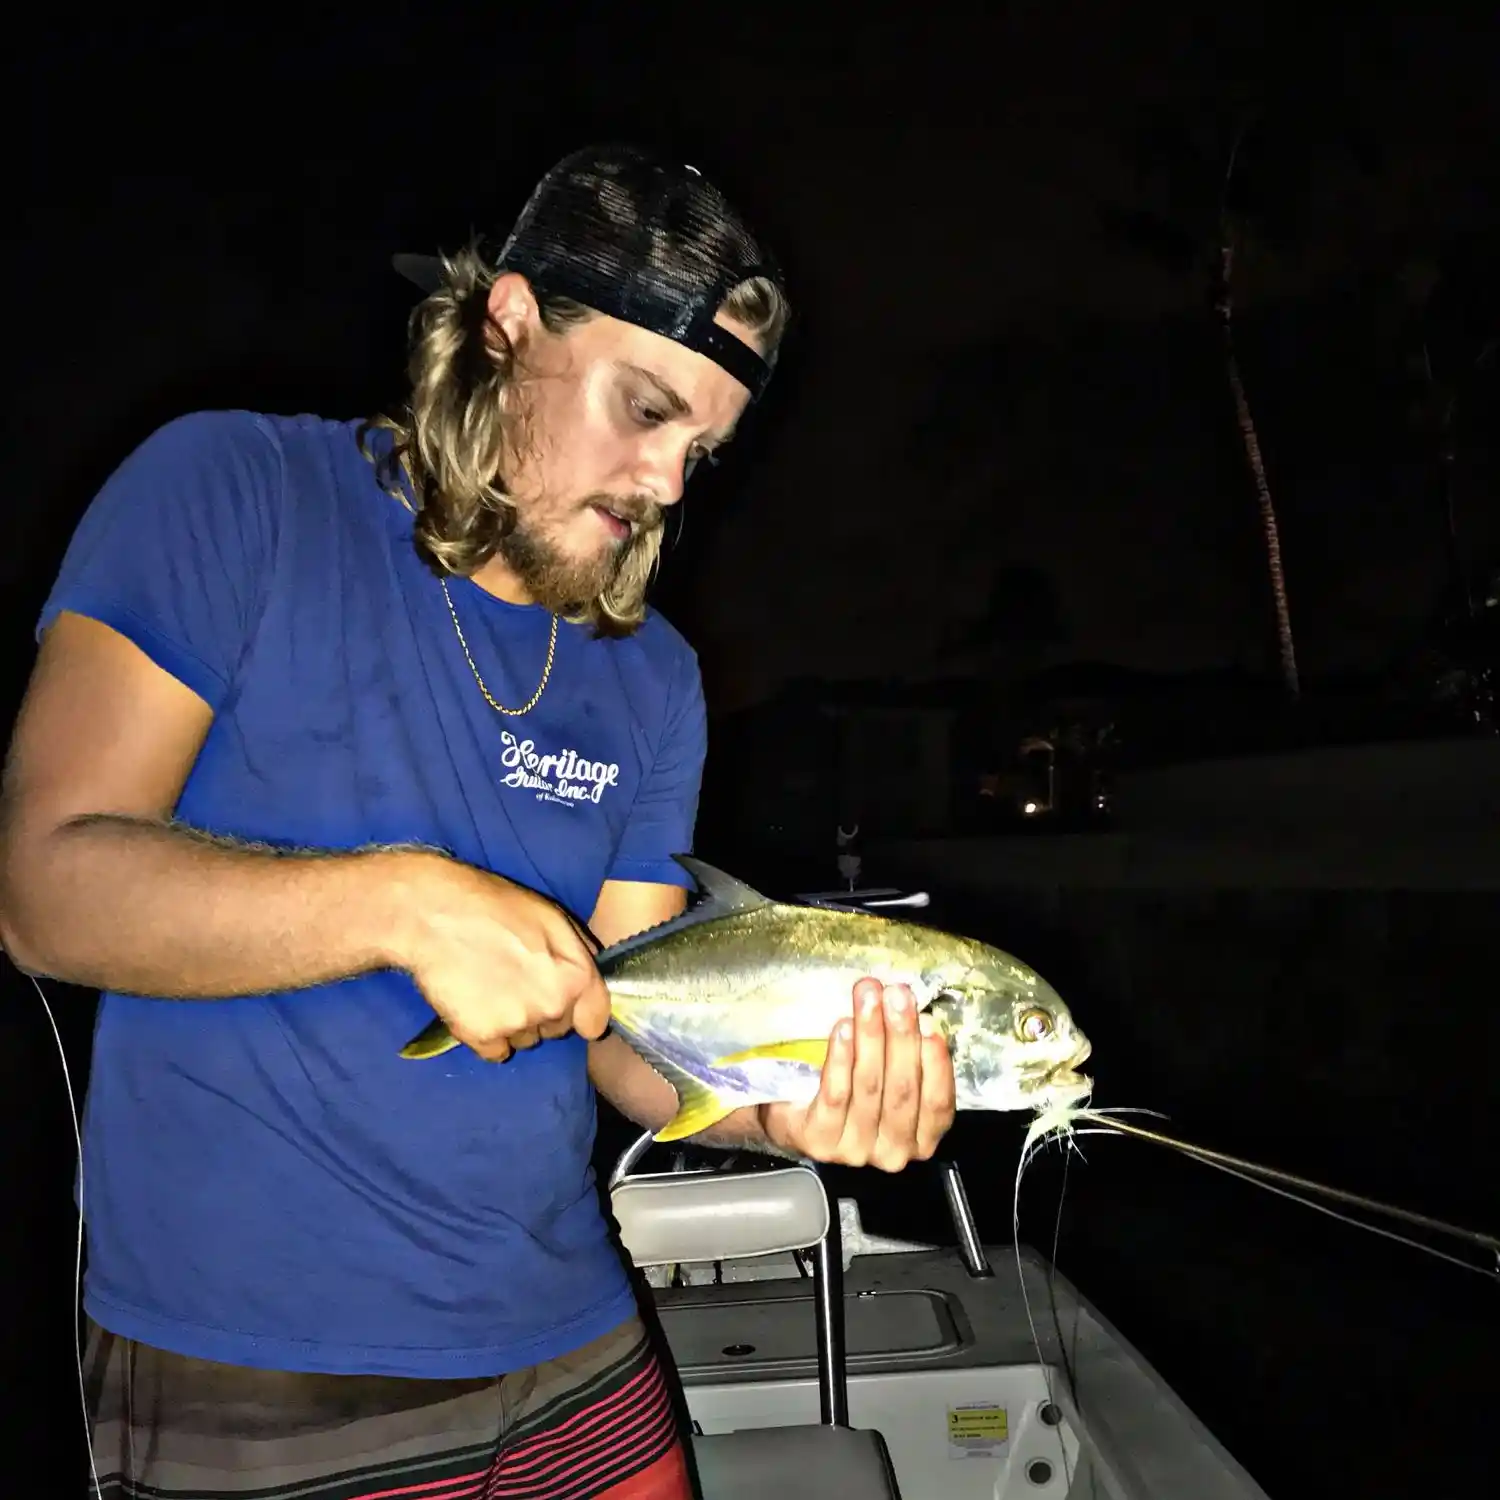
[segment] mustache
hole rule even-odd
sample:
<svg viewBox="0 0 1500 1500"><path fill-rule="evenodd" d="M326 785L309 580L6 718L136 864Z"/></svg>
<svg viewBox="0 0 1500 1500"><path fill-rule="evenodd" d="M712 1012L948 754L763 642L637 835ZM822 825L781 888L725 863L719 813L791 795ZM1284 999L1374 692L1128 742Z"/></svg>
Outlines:
<svg viewBox="0 0 1500 1500"><path fill-rule="evenodd" d="M664 527L665 509L646 496L616 496L604 494L596 494L588 499L585 504L606 509L632 524L638 533L647 533Z"/></svg>

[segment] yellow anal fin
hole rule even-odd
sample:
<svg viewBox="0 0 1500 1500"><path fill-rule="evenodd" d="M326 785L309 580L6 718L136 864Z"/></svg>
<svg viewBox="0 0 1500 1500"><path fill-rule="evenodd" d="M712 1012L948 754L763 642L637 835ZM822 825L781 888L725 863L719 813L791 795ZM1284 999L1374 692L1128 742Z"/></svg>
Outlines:
<svg viewBox="0 0 1500 1500"><path fill-rule="evenodd" d="M405 1059L424 1060L440 1056L462 1044L448 1030L441 1017L435 1017L433 1021L401 1049L400 1056Z"/></svg>
<svg viewBox="0 0 1500 1500"><path fill-rule="evenodd" d="M725 1103L710 1089L685 1075L679 1075L672 1080L678 1092L679 1108L670 1122L654 1135L656 1142L669 1142L685 1138L710 1128L721 1121L739 1107L736 1103Z"/></svg>
<svg viewBox="0 0 1500 1500"><path fill-rule="evenodd" d="M803 1062L820 1069L825 1065L830 1039L824 1037L768 1043L718 1058L713 1064L715 1069L756 1060L786 1060Z"/></svg>

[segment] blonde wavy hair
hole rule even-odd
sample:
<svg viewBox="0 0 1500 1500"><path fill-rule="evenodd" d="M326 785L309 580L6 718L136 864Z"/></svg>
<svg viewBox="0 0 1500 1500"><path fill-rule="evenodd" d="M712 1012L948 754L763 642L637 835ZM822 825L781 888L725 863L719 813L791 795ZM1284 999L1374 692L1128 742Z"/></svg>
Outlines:
<svg viewBox="0 0 1500 1500"><path fill-rule="evenodd" d="M498 273L486 263L476 242L450 258L444 255L442 284L414 309L410 322L409 397L397 414L378 414L361 428L361 445L390 492L403 499L397 478L404 473L416 501L415 546L435 572L468 577L495 555L516 524L516 506L504 488L502 472L506 458L518 451L524 436L505 410L504 391L517 380L518 353L488 320L488 294ZM662 532L660 527L633 537L610 587L564 618L592 626L597 635L619 637L631 634L646 616L645 594L659 560ZM789 303L775 282L756 277L732 289L720 310L751 333L767 361L774 361L790 315ZM538 295L541 322L558 335L600 314L568 298ZM394 440L386 456L373 455L366 439L373 428L391 432Z"/></svg>

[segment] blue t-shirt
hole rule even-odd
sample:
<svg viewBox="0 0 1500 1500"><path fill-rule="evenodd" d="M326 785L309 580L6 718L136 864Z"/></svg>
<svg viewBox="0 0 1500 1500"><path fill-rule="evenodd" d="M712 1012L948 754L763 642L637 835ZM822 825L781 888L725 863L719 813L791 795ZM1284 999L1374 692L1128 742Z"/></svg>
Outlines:
<svg viewBox="0 0 1500 1500"><path fill-rule="evenodd" d="M422 1063L397 1052L433 1015L406 973L382 971L328 986L245 998L178 1002L105 993L99 1011L86 1113L82 1190L90 1246L85 1305L93 1319L124 1337L215 1361L292 1370L467 1377L519 1369L583 1345L631 1315L634 1295L601 1211L591 1164L596 1108L580 1037L549 1041L496 1067L464 1048ZM351 423L217 411L177 419L148 438L113 475L80 522L37 632L67 609L117 629L210 704L216 716L175 811L189 826L282 846L345 849L377 842L423 842L546 894L586 920L606 879L687 884L672 854L690 850L707 732L697 657L672 627L654 613L630 639L596 640L588 627L561 626L551 683L523 719L498 716L475 683L438 581L413 550L411 513L382 488ZM542 608L512 606L457 578L449 589L476 665L501 704L524 705L541 679L551 618Z"/></svg>

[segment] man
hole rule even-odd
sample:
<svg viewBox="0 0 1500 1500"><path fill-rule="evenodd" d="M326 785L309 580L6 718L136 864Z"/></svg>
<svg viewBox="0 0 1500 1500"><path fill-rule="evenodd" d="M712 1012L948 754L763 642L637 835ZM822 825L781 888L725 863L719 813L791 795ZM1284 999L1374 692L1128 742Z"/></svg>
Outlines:
<svg viewBox="0 0 1500 1500"><path fill-rule="evenodd" d="M674 1500L689 1494L681 1442L591 1175L595 1089L641 1126L661 1126L676 1110L673 1089L608 1029L608 998L580 920L606 945L681 911L706 738L696 656L643 599L664 523L694 465L723 445L770 375L788 312L779 273L732 208L697 172L612 148L570 156L544 178L500 252L401 264L429 293L414 317L411 396L402 412L370 424L199 412L156 431L113 475L80 524L39 624L40 652L6 767L0 859L0 936L22 968L101 989L81 1181L90 1245L88 1383L96 1469L107 1495L596 1497ZM953 1117L953 1072L942 1042L919 1029L909 993L860 984L812 1105L739 1111L701 1140L894 1170L931 1152ZM468 1047L420 1064L397 1054L436 1010Z"/></svg>

